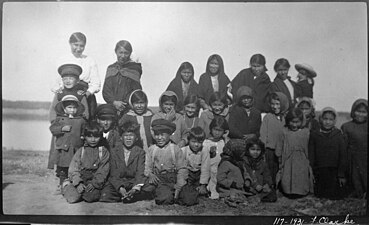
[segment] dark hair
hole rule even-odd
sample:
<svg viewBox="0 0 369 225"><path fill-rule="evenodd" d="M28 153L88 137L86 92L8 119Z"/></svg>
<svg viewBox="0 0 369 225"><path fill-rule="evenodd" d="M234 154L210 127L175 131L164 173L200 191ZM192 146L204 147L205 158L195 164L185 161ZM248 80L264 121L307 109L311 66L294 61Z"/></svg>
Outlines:
<svg viewBox="0 0 369 225"><path fill-rule="evenodd" d="M229 130L229 126L227 120L222 116L215 116L213 120L211 122L209 126L210 131L210 133L212 129L216 127L219 127L225 130Z"/></svg>
<svg viewBox="0 0 369 225"><path fill-rule="evenodd" d="M274 92L273 92L269 94L268 98L268 102L271 103L271 100L274 100L281 101L278 95Z"/></svg>
<svg viewBox="0 0 369 225"><path fill-rule="evenodd" d="M254 54L250 59L250 64L255 63L262 65L264 65L265 68L266 61L265 57L261 54Z"/></svg>
<svg viewBox="0 0 369 225"><path fill-rule="evenodd" d="M203 142L205 140L206 136L206 135L204 131L201 127L195 127L191 128L191 129L188 134L187 139L189 142L192 139L194 139L200 142Z"/></svg>
<svg viewBox="0 0 369 225"><path fill-rule="evenodd" d="M68 101L62 101L62 104L64 108L70 105L74 105L74 106L78 107L78 103L76 101L70 100L66 100Z"/></svg>
<svg viewBox="0 0 369 225"><path fill-rule="evenodd" d="M102 137L103 135L103 129L96 121L92 121L88 123L87 124L84 128L83 135L84 137L89 136L98 137Z"/></svg>
<svg viewBox="0 0 369 225"><path fill-rule="evenodd" d="M333 115L336 120L336 114L332 111L324 111L321 115L320 117L322 118L325 114L329 113Z"/></svg>
<svg viewBox="0 0 369 225"><path fill-rule="evenodd" d="M118 42L115 47L115 52L121 47L122 47L128 51L132 53L133 50L131 45L130 42L129 42L125 40L122 40Z"/></svg>
<svg viewBox="0 0 369 225"><path fill-rule="evenodd" d="M119 131L120 137L123 133L128 132L133 132L137 137L138 139L140 136L140 129L139 131L140 126L139 124L133 121L129 121L125 122L119 126Z"/></svg>
<svg viewBox="0 0 369 225"><path fill-rule="evenodd" d="M72 44L70 43L80 42L80 41L84 43L85 45L86 43L86 37L83 33L79 32L76 32L72 34L69 39L69 43Z"/></svg>
<svg viewBox="0 0 369 225"><path fill-rule="evenodd" d="M258 145L260 148L262 153L266 152L265 151L265 145L260 139L256 138L250 138L252 139L248 139L246 142L246 151L248 152L250 147L252 147L254 145Z"/></svg>
<svg viewBox="0 0 369 225"><path fill-rule="evenodd" d="M274 69L277 73L277 69L281 66L288 68L290 68L291 67L288 60L284 58L281 58L277 60L274 65Z"/></svg>
<svg viewBox="0 0 369 225"><path fill-rule="evenodd" d="M304 115L302 110L298 108L291 108L288 112L285 118L285 126L288 127L289 123L295 118L297 118L303 122L304 122ZM303 124L302 125L303 127Z"/></svg>
<svg viewBox="0 0 369 225"><path fill-rule="evenodd" d="M160 100L160 107L164 102L169 101L175 102L174 103L176 107L177 104L177 97L173 95L171 96L163 95Z"/></svg>
<svg viewBox="0 0 369 225"><path fill-rule="evenodd" d="M181 76L181 74L182 70L186 69L190 69L192 73L192 78L194 75L194 69L193 65L189 62L185 61L187 62L183 62L178 69L176 74L180 76Z"/></svg>
<svg viewBox="0 0 369 225"><path fill-rule="evenodd" d="M219 101L225 104L226 105L228 105L227 97L224 93L223 95L219 92L215 92L211 94L209 98L209 104L210 106L213 102L218 101Z"/></svg>
<svg viewBox="0 0 369 225"><path fill-rule="evenodd" d="M194 103L196 105L197 109L197 112L200 108L200 103L199 99L197 95L191 94L192 95L187 95L185 99L184 100L184 104L182 105L186 106L188 104Z"/></svg>
<svg viewBox="0 0 369 225"><path fill-rule="evenodd" d="M137 90L132 93L130 102L131 104L135 103L139 101L145 101L143 102L148 103L147 95L141 90Z"/></svg>
<svg viewBox="0 0 369 225"><path fill-rule="evenodd" d="M301 100L301 101L297 103L297 107L299 108L301 104L305 103L309 105L311 109L310 118L315 118L316 114L315 116L315 109L311 102L307 100Z"/></svg>

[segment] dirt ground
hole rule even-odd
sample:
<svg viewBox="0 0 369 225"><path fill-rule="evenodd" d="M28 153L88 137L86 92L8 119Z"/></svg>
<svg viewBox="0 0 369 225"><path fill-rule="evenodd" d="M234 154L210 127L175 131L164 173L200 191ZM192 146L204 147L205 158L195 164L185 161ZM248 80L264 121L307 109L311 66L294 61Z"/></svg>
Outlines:
<svg viewBox="0 0 369 225"><path fill-rule="evenodd" d="M183 216L188 219L188 216L270 216L274 217L278 216L307 217L311 218L318 215L340 216L344 219L346 215L355 216L361 216L365 215L366 209L366 200L354 199L348 199L336 201L325 200L321 200L311 196L299 199L289 199L278 193L278 201L274 203L261 203L257 197L249 198L248 202L240 204L236 207L230 207L221 200L213 200L203 197L198 205L190 207L176 205L168 206L157 206L154 201L142 201L131 204L115 203L88 203L82 202L75 204L68 204L62 195L54 195L57 183L58 182L52 171L44 169L46 167L47 153L26 151L3 151L3 185L3 213L6 215L80 215L143 216Z"/></svg>

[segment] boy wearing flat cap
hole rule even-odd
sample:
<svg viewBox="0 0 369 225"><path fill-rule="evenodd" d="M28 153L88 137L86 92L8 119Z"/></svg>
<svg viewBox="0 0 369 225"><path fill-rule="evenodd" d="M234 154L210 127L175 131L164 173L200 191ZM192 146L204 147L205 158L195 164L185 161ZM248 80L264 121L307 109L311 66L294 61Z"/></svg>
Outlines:
<svg viewBox="0 0 369 225"><path fill-rule="evenodd" d="M117 111L113 105L109 104L100 104L96 109L96 114L95 112L97 122L103 129L103 137L105 138L106 142L106 146L109 151L114 148L119 138L119 134L116 124L117 126Z"/></svg>
<svg viewBox="0 0 369 225"><path fill-rule="evenodd" d="M317 74L313 68L313 67L305 63L301 63L303 64L297 64L296 63L295 68L298 72L297 79L298 77L297 84L296 98L306 97L313 98L313 92L314 80L313 78L317 76Z"/></svg>
<svg viewBox="0 0 369 225"><path fill-rule="evenodd" d="M176 129L176 125L168 120L162 119L157 119L152 122L152 129L154 133L154 138L157 144L150 146L146 154L145 161L145 169L144 174L148 177L150 185L155 189L154 194L155 201L157 205L166 204L164 205L173 204L178 197L180 190L186 183L185 179L186 171L184 155L179 147L170 141L170 137Z"/></svg>
<svg viewBox="0 0 369 225"><path fill-rule="evenodd" d="M67 95L73 95L84 105L85 111L84 110L83 115L86 119L90 119L88 107L87 100L84 94L87 87L79 83L79 76L82 72L82 68L75 64L64 64L59 67L58 70L59 73L62 78L63 85L63 89L60 89L55 95L51 107L49 115L50 121L54 120L56 116L56 112L54 110L56 104L61 101L62 98Z"/></svg>

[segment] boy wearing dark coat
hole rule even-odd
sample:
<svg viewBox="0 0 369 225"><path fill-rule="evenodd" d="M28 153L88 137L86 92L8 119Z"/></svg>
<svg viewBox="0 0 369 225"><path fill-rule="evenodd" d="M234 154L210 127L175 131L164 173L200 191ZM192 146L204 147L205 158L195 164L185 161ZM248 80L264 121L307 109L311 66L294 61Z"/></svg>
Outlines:
<svg viewBox="0 0 369 225"><path fill-rule="evenodd" d="M322 110L320 118L321 127L319 132L313 131L310 134L308 155L311 167L312 167L315 179L315 195L320 198L338 199L342 199L344 194L342 188L346 183L345 175L347 168L347 153L345 148L344 137L341 130L337 129L335 126L337 114L335 110L331 107L327 107Z"/></svg>
<svg viewBox="0 0 369 225"><path fill-rule="evenodd" d="M85 123L85 119L81 116L84 111L84 107L78 100L74 95L67 95L63 97L62 101L56 104L55 109L57 116L53 122L50 127L51 132L55 138L55 151L53 151L49 154L54 154L50 158L54 159L57 166L56 171L56 176L59 177L59 188L68 175L68 168L73 157L78 148L80 148L83 144L81 137ZM57 193L61 192L58 188Z"/></svg>
<svg viewBox="0 0 369 225"><path fill-rule="evenodd" d="M120 127L121 139L111 151L110 164L110 170L109 181L102 191L102 195L99 201L106 202L116 202L121 200L125 203L130 203L150 197L151 193L145 191L145 184L147 184L147 179L144 174L145 164L145 153L143 149L136 144L139 137L139 125L131 121L123 123Z"/></svg>
<svg viewBox="0 0 369 225"><path fill-rule="evenodd" d="M109 104L100 104L96 109L96 120L103 129L103 136L105 145L109 151L115 147L115 145L119 138L119 134L116 124L117 126L117 111L113 105Z"/></svg>
<svg viewBox="0 0 369 225"><path fill-rule="evenodd" d="M233 106L230 110L229 121L229 126L230 130L229 135L230 138L234 138L247 140L253 138L257 138L260 136L261 116L261 112L257 109L253 107L253 102L254 102L252 89L247 86L241 86L238 90L236 96L236 100L237 104Z"/></svg>
<svg viewBox="0 0 369 225"><path fill-rule="evenodd" d="M350 182L352 183L354 190L353 196L355 197L362 198L367 191L367 171L368 133L368 101L364 99L358 99L353 103L350 116L351 114L352 121L347 122L342 125L342 130L345 136L349 158L349 172Z"/></svg>
<svg viewBox="0 0 369 225"><path fill-rule="evenodd" d="M102 146L100 141L102 138L102 129L94 120L85 127L84 132L85 145L78 149L71 162L68 171L69 175L69 179L64 182L63 185L62 192L68 203L75 203L83 200L87 202L95 202L99 200L101 190L106 182L109 171L109 157L110 155L106 148Z"/></svg>

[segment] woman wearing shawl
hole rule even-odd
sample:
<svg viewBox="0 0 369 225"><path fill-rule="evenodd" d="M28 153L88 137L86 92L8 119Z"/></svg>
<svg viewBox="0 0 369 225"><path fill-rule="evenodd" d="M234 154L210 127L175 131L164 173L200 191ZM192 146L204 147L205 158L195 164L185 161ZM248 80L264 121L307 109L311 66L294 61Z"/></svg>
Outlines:
<svg viewBox="0 0 369 225"><path fill-rule="evenodd" d="M132 47L130 43L126 40L122 40L117 43L115 48L115 52L117 56L117 61L113 64L108 66L107 70L104 84L102 92L104 100L109 104L113 104L116 108L118 110L118 114L122 115L126 111L128 104L128 99L131 92L137 89L142 89L140 82L142 71L141 63L136 62L132 61L130 57L132 52Z"/></svg>
<svg viewBox="0 0 369 225"><path fill-rule="evenodd" d="M171 82L167 88L166 90L168 91L172 91L177 95L178 99L176 111L179 112L183 111L183 104L184 100L187 96L194 95L198 95L199 93L199 89L198 84L194 79L194 69L192 64L188 62L183 62L180 66L177 71L176 76Z"/></svg>

